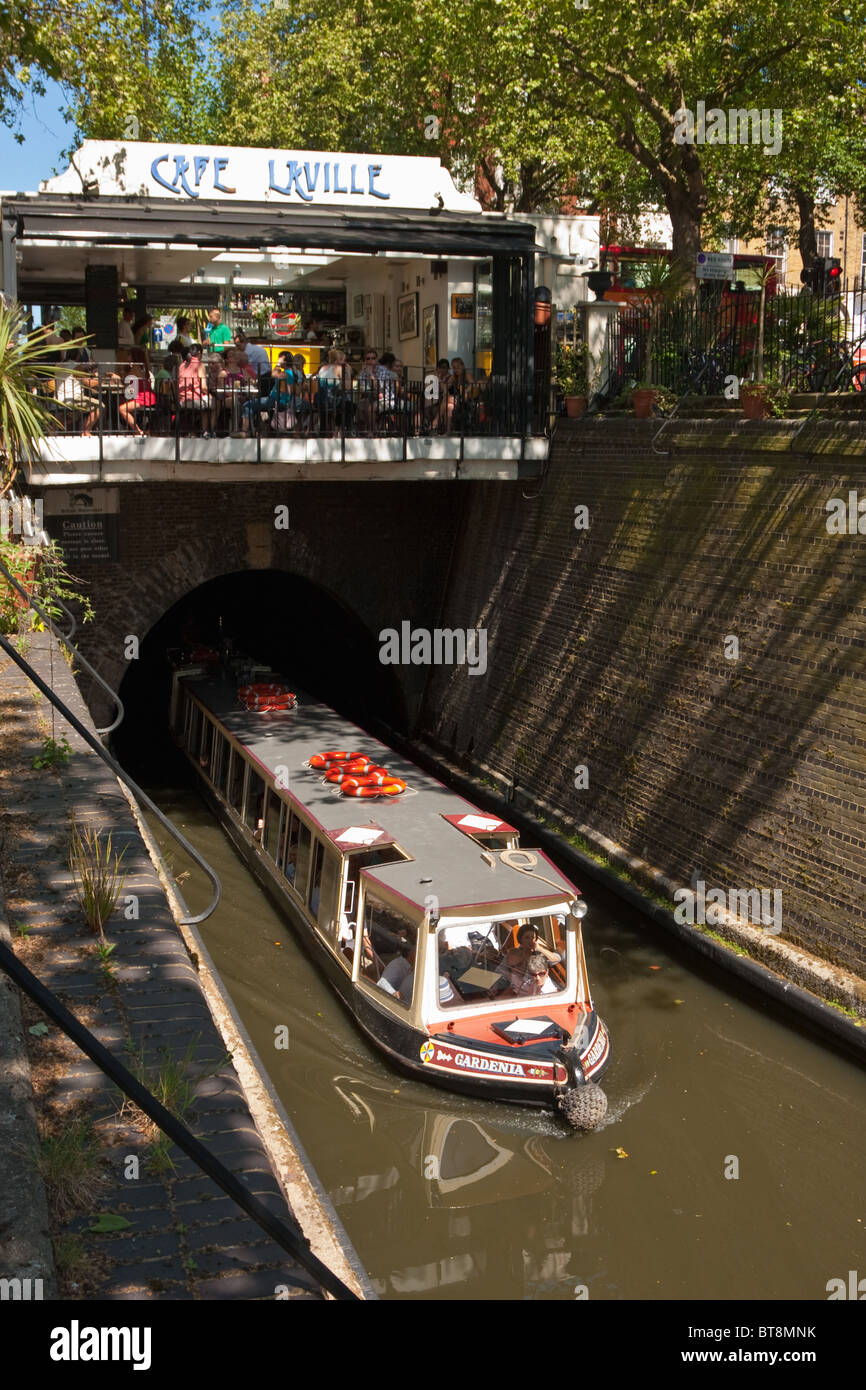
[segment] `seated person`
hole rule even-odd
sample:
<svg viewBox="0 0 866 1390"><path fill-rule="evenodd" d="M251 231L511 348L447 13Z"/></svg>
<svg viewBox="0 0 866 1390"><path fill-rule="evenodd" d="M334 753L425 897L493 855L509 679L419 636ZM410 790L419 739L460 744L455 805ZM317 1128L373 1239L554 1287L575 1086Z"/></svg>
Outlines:
<svg viewBox="0 0 866 1390"><path fill-rule="evenodd" d="M536 926L528 921L518 928L517 935L517 946L513 947L506 952L505 959L505 964L508 969L523 968L533 954L540 953L549 963L554 964L561 963L562 956L543 944Z"/></svg>
<svg viewBox="0 0 866 1390"><path fill-rule="evenodd" d="M512 967L509 971L511 987L516 996L531 996L548 993L556 992L556 986L549 976L550 961L539 951L534 951L522 965Z"/></svg>
<svg viewBox="0 0 866 1390"><path fill-rule="evenodd" d="M415 950L410 948L407 955L398 955L385 967L377 983L377 987L389 994L398 996L402 1001L407 1003L411 1002L414 978Z"/></svg>

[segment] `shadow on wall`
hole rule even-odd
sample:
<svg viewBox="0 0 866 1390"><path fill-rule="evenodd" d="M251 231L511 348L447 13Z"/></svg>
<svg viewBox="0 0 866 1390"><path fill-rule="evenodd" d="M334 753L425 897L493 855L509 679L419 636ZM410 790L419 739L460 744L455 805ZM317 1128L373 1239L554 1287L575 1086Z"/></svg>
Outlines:
<svg viewBox="0 0 866 1390"><path fill-rule="evenodd" d="M718 887L778 887L784 891L784 936L862 972L866 959L866 808L866 692L864 688L866 553L862 538L827 535L825 502L858 483L849 460L703 455L664 461L650 454L646 440L606 422L598 453L584 431L578 472L566 457L567 435L554 450L547 487L535 501L478 484L458 546L446 614L486 613L490 658L487 679L467 682L464 671L433 671L421 727L462 753L488 763L549 803L643 855L686 885L695 871ZM589 506L589 529L574 528L574 507ZM590 784L576 790L573 773L586 764ZM739 658L727 659L725 639L737 638ZM866 495L866 468L858 461L861 495Z"/></svg>
<svg viewBox="0 0 866 1390"><path fill-rule="evenodd" d="M185 760L178 756L167 727L172 671L167 651L197 643L218 647L225 637L233 638L236 650L246 652L288 677L292 684L362 725L381 717L403 732L407 727L407 711L397 669L380 665L378 636L370 633L345 604L308 580L280 571L262 570L229 574L202 585L171 607L141 642L139 660L132 661L119 689L126 708L126 718L112 738L117 757L132 776L150 784L185 776Z"/></svg>

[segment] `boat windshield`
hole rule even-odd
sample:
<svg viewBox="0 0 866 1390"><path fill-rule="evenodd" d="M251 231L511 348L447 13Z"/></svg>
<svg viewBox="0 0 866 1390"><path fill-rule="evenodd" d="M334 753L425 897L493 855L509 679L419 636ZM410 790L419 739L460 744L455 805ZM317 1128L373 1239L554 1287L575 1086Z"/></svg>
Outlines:
<svg viewBox="0 0 866 1390"><path fill-rule="evenodd" d="M502 921L443 927L437 933L440 1008L448 1008L499 1000L525 999L562 993L566 983L566 917L549 915L524 917Z"/></svg>

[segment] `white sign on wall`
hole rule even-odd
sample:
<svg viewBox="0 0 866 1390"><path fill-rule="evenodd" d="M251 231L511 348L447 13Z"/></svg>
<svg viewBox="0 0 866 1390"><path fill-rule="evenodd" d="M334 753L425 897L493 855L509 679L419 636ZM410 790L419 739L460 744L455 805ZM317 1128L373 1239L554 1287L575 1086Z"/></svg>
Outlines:
<svg viewBox="0 0 866 1390"><path fill-rule="evenodd" d="M87 185L97 186L101 195L156 197L186 202L205 201L265 202L277 205L384 207L481 212L480 204L472 197L458 192L448 171L434 157L415 157L144 142L121 143L86 140L74 155L66 172L41 183L39 192L81 194Z"/></svg>
<svg viewBox="0 0 866 1390"><path fill-rule="evenodd" d="M696 271L698 279L712 279L729 280L733 279L733 254L727 253L710 253L700 252L697 256L697 264Z"/></svg>

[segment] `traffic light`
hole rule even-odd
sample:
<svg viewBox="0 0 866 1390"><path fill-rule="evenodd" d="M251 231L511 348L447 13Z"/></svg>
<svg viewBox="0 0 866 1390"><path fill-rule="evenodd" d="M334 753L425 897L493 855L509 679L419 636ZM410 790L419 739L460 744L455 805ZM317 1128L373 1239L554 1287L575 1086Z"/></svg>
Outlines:
<svg viewBox="0 0 866 1390"><path fill-rule="evenodd" d="M809 288L813 294L829 297L839 295L841 291L841 259L834 257L818 257L810 266L803 269L800 276L801 282Z"/></svg>

